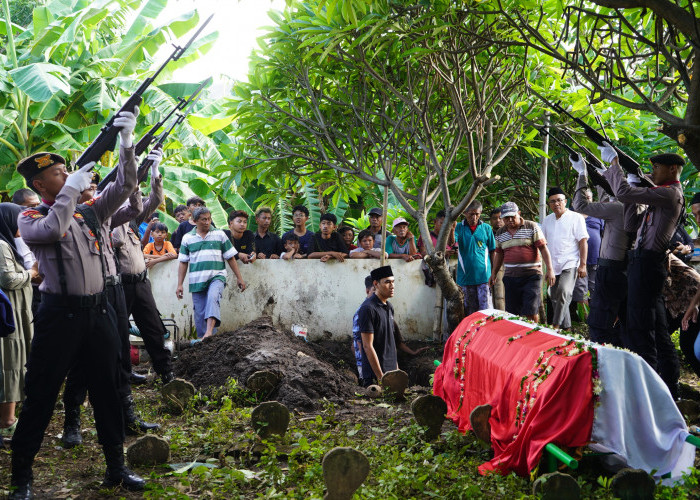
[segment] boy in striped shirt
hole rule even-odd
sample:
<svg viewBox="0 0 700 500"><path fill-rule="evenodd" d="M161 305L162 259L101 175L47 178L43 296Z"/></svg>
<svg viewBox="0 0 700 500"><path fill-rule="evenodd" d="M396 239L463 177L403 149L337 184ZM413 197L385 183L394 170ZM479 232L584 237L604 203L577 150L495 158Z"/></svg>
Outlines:
<svg viewBox="0 0 700 500"><path fill-rule="evenodd" d="M179 256L178 283L176 294L179 300L183 298L183 282L189 266L189 290L192 295L196 328L198 337L203 338L213 335L220 324L220 301L227 277L225 266L226 261L237 279L238 288L243 292L247 286L241 275L235 259L237 252L223 231L212 228L211 211L205 207L198 207L193 212L193 217L196 227L184 236L181 243Z"/></svg>

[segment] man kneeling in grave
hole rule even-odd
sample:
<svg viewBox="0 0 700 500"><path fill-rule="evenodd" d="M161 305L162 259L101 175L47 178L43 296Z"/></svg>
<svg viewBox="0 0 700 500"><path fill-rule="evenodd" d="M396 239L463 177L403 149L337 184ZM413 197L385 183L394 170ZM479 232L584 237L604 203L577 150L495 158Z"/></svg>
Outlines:
<svg viewBox="0 0 700 500"><path fill-rule="evenodd" d="M352 334L353 342L353 351L355 356L359 382L362 387L367 387L376 382L373 371L368 359L367 355L364 350L358 317L359 308L353 318L353 330ZM410 355L414 356L428 349L428 346L423 347L416 350L411 349L403 340L398 325L393 320L394 340L397 349ZM374 281L371 275L365 278L365 287L367 300L375 294Z"/></svg>

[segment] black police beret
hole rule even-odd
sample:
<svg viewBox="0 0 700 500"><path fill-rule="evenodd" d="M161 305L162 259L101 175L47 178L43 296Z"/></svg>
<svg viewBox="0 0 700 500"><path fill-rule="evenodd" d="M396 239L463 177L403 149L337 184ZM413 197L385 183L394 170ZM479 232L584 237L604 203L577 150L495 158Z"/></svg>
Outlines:
<svg viewBox="0 0 700 500"><path fill-rule="evenodd" d="M27 182L31 181L32 178L48 168L58 164L67 165L66 160L58 154L45 152L39 152L23 159L17 164L17 171L24 177Z"/></svg>
<svg viewBox="0 0 700 500"><path fill-rule="evenodd" d="M695 193L691 200L690 205L692 205L700 203L700 192L696 193Z"/></svg>
<svg viewBox="0 0 700 500"><path fill-rule="evenodd" d="M95 184L99 184L101 180L101 177L98 172L94 171L93 170L92 175L91 183Z"/></svg>
<svg viewBox="0 0 700 500"><path fill-rule="evenodd" d="M649 161L653 164L657 163L658 164L666 165L670 166L674 165L678 165L682 166L685 165L685 159L681 156L677 154L673 153L664 153L662 154L656 155L649 158Z"/></svg>

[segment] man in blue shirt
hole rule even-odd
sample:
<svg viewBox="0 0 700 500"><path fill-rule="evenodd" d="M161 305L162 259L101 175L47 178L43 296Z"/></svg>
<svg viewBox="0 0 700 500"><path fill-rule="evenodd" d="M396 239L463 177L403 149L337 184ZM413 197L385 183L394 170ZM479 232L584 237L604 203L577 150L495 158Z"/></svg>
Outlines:
<svg viewBox="0 0 700 500"><path fill-rule="evenodd" d="M455 227L455 238L458 245L458 257L457 282L464 294L465 315L469 315L477 311L493 307L492 295L489 286L493 256L496 246L495 240L491 226L482 222L480 218L483 210L482 205L479 201L474 201L466 208L465 219Z"/></svg>

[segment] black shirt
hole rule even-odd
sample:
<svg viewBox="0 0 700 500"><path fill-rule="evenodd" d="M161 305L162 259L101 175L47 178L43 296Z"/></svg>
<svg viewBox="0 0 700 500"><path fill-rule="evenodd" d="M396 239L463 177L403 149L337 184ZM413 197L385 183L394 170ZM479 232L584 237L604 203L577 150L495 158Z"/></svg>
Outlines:
<svg viewBox="0 0 700 500"><path fill-rule="evenodd" d="M171 242L174 248L178 251L181 244L181 242L185 234L191 232L197 225L190 223L188 220L181 223L173 234L171 238Z"/></svg>
<svg viewBox="0 0 700 500"><path fill-rule="evenodd" d="M340 252L346 254L350 253L349 252L342 237L336 232L331 233L330 238L324 240L320 232L313 235L313 247L312 252Z"/></svg>
<svg viewBox="0 0 700 500"><path fill-rule="evenodd" d="M252 253L255 253L255 237L254 233L250 230L245 230L240 239L236 239L232 234L230 230L227 229L223 231L229 239L237 251L242 254L249 255ZM238 258L238 255L235 257Z"/></svg>
<svg viewBox="0 0 700 500"><path fill-rule="evenodd" d="M284 251L280 237L276 234L268 231L264 237L260 237L259 233L256 231L254 235L254 245L257 253L264 253L267 259L274 254L278 256Z"/></svg>
<svg viewBox="0 0 700 500"><path fill-rule="evenodd" d="M383 304L374 293L373 295L365 300L358 310L358 324L360 333L370 333L374 334L373 345L381 367L384 373L398 369L396 345L394 326L394 313L393 308L390 303Z"/></svg>

